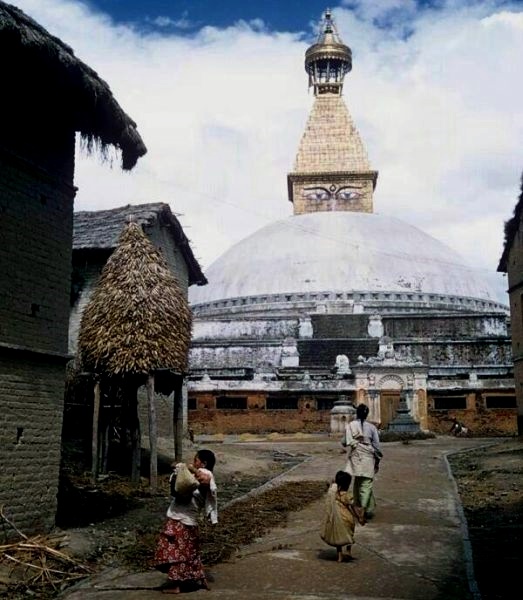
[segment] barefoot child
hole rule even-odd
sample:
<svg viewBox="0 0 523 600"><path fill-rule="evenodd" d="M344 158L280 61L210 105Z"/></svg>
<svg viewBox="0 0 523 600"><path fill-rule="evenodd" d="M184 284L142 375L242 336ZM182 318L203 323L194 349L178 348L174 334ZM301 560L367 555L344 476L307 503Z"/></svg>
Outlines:
<svg viewBox="0 0 523 600"><path fill-rule="evenodd" d="M337 548L337 561L342 562L346 560L352 560L351 547L354 542L354 534L356 521L361 517L360 524L364 524L363 516L357 510L353 503L353 498L349 490L352 477L349 473L340 470L336 474L334 481L329 487L325 504L325 514L320 535L324 542ZM343 552L343 546L346 546L346 553Z"/></svg>
<svg viewBox="0 0 523 600"><path fill-rule="evenodd" d="M169 586L163 589L164 592L177 594L183 591L192 591L199 588L209 589L207 583L202 563L198 522L199 515L203 512L213 525L217 523L217 490L212 471L215 464L215 454L209 450L199 450L195 455L193 465L188 469L195 474L191 483L186 466L182 463L175 465L170 481L171 487L171 501L167 513L167 518L161 532L155 554L156 568L166 573L169 579ZM183 476L187 481L183 490L181 485L176 486L176 477L180 485Z"/></svg>

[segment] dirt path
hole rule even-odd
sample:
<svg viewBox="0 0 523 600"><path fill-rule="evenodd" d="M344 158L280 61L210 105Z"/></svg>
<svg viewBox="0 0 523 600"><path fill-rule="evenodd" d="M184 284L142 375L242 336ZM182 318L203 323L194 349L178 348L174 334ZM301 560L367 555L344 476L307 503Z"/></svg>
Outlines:
<svg viewBox="0 0 523 600"><path fill-rule="evenodd" d="M517 438L510 440L487 440L478 448L451 455L449 461L458 489L467 520L476 577L484 600L501 600L511 585L519 585L519 567L522 543L521 532L523 468L523 441ZM87 486L73 503L77 511L92 511L92 521L79 526L64 529L69 544L67 551L96 570L109 567L122 567L138 571L148 570L159 527L163 520L168 502L168 471L160 472L160 491L154 495L148 494L146 479L141 493L131 489L125 480L110 478L100 483L96 491ZM261 441L252 436L239 445L236 440L198 440L198 447L207 447L215 451L217 458L215 474L220 487L220 502L221 506L272 479L312 453L338 454L343 461L341 450L335 443L312 444L306 437L290 437L290 444L277 435ZM281 504L276 495L266 497L267 508L283 517L294 508ZM246 543L257 533L247 521L234 532ZM6 593L5 598L25 598L25 592L20 590L12 595ZM206 540L209 556L213 555L212 538ZM38 598L53 598L57 595L50 591L48 595L39 594ZM188 460L196 447L189 447L187 451ZM100 514L107 516L99 521Z"/></svg>

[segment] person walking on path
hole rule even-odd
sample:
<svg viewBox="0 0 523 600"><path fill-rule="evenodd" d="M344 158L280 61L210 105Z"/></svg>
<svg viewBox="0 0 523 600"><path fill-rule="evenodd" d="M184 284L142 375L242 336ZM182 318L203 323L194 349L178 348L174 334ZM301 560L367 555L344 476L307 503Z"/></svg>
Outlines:
<svg viewBox="0 0 523 600"><path fill-rule="evenodd" d="M379 468L379 463L382 457L378 431L374 425L366 420L370 409L364 404L359 404L356 409L356 418L346 424L345 437L342 444L347 448L347 462L345 470L354 477L354 494L355 504L363 508L367 519L372 518L376 504L373 491L373 479Z"/></svg>
<svg viewBox="0 0 523 600"><path fill-rule="evenodd" d="M320 535L323 541L329 545L336 547L338 563L353 560L351 548L354 543L354 536L356 520L363 526L365 522L362 509L354 506L353 497L349 490L352 478L348 472L339 470L336 474L334 481L329 487L325 504L325 512ZM343 552L343 546L346 546L346 553Z"/></svg>
<svg viewBox="0 0 523 600"><path fill-rule="evenodd" d="M191 591L202 588L209 589L202 563L198 520L202 511L212 524L218 523L217 508L217 488L212 471L216 460L213 452L209 450L199 450L195 456L193 465L189 468L182 463L176 465L170 479L171 489L171 502L167 511L167 518L161 531L155 554L155 563L158 570L167 573L169 583L162 592L175 594L185 591Z"/></svg>

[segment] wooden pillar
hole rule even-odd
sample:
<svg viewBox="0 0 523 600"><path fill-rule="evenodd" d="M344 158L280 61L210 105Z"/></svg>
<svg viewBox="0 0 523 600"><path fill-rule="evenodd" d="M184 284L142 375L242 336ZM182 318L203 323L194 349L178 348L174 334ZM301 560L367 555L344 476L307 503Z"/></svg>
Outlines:
<svg viewBox="0 0 523 600"><path fill-rule="evenodd" d="M97 378L94 387L93 413L92 430L92 462L91 466L92 478L92 482L95 483L98 477L99 461L99 443L98 438L100 407L100 382Z"/></svg>
<svg viewBox="0 0 523 600"><path fill-rule="evenodd" d="M157 419L155 403L154 380L154 374L149 374L147 382L147 394L149 418L149 429L150 451L150 470L149 483L151 492L156 492L157 490L158 479L157 466Z"/></svg>
<svg viewBox="0 0 523 600"><path fill-rule="evenodd" d="M134 484L139 484L141 471L141 441L140 424L138 415L137 396L137 386L133 384L127 387L127 392L129 395L129 412L131 447L131 482Z"/></svg>
<svg viewBox="0 0 523 600"><path fill-rule="evenodd" d="M173 423L174 445L175 462L183 462L183 438L184 434L183 427L183 376L180 375L177 379L174 390L173 407Z"/></svg>

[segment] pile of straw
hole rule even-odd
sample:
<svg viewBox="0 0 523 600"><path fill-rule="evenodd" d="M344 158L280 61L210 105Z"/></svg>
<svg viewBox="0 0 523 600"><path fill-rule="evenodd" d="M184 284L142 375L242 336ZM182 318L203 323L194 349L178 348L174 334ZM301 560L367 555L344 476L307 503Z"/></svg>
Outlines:
<svg viewBox="0 0 523 600"><path fill-rule="evenodd" d="M67 544L65 535L54 535L28 537L16 528L0 507L0 519L8 524L19 535L20 539L9 543L0 544L0 568L4 568L8 575L7 584L7 589L20 589L20 597L38 594L41 598L46 589L60 590L71 583L84 578L91 574L92 570L58 548Z"/></svg>
<svg viewBox="0 0 523 600"><path fill-rule="evenodd" d="M117 246L102 271L100 279L91 299L83 312L78 339L79 356L84 370L108 376L134 374L143 374L167 368L182 372L186 371L188 352L191 336L192 315L186 298L162 255L147 238L138 224L130 222L122 232Z"/></svg>

